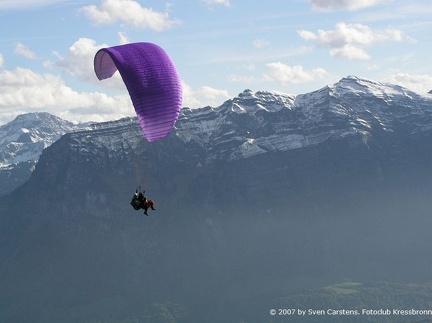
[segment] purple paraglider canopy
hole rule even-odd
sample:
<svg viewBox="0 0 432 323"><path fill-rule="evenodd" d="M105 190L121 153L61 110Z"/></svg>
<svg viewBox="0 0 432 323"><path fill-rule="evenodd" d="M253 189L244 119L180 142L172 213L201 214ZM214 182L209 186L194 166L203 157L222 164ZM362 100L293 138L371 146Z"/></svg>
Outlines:
<svg viewBox="0 0 432 323"><path fill-rule="evenodd" d="M140 124L145 136L149 142L165 138L172 129L179 115L182 104L182 88L179 76L172 60L162 48L152 43L140 42L142 43L133 43L100 49L96 54L94 60L94 69L99 81L110 77L118 70L128 90Z"/></svg>

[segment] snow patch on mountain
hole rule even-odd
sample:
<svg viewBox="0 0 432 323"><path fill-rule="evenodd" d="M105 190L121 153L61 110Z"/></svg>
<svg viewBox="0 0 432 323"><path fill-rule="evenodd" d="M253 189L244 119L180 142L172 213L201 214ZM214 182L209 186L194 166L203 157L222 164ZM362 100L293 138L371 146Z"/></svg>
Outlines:
<svg viewBox="0 0 432 323"><path fill-rule="evenodd" d="M422 96L396 85L372 81L353 76L349 76L330 86L308 93L295 96L273 91L253 91L248 89L217 107L205 107L198 109L183 108L171 136L175 136L186 144L197 144L205 153L205 159L200 163L211 162L218 159L233 160L250 157L273 151L284 151L317 145L327 140L334 140L350 136L362 136L365 140L375 131L392 132L397 126L414 118L412 131L429 131L432 127L432 98L428 95ZM10 123L0 127L0 168L22 161L37 160L42 151L65 133L74 132L71 136L74 147L80 152L90 154L89 147L103 148L109 158L122 152L127 154L135 150L144 138L136 118L125 118L115 121L85 125L75 125L48 114L28 114L19 117Z"/></svg>
<svg viewBox="0 0 432 323"><path fill-rule="evenodd" d="M122 154L128 154L132 151L136 151L137 148L140 141L144 139L141 128L138 122L137 118L126 117L115 121L91 124L87 129L76 131L70 135L71 137L71 148L81 152L82 155L91 154L97 151L103 151L107 154L104 156L110 158Z"/></svg>
<svg viewBox="0 0 432 323"><path fill-rule="evenodd" d="M397 85L371 81L353 76L349 76L330 86L308 93L295 96L277 92L245 90L236 97L215 108L208 107L200 110L185 110L176 126L176 135L185 143L193 141L202 146L213 147L207 151L206 163L221 158L232 160L246 158L272 151L286 151L320 144L327 140L336 140L350 136L359 136L366 142L371 133L378 131L391 132L402 123L411 122L418 127L412 131L426 131L431 128L432 102L428 95L422 96Z"/></svg>
<svg viewBox="0 0 432 323"><path fill-rule="evenodd" d="M64 134L79 129L83 125L76 125L70 122L57 117L48 113L30 113L17 116L14 120L4 125L0 126L0 169L6 169L11 165L22 162L33 161L37 161L42 151L56 141Z"/></svg>
<svg viewBox="0 0 432 323"><path fill-rule="evenodd" d="M221 122L217 117L217 109L209 107L205 107L200 109L194 109L186 108L182 109L182 111L176 124L176 134L183 142L187 143L194 140L203 145L209 142L212 135L217 128L218 122Z"/></svg>
<svg viewBox="0 0 432 323"><path fill-rule="evenodd" d="M378 134L392 134L398 131L413 133L432 131L432 96L428 94L423 95L415 93L397 85L372 81L353 76L349 76L334 84L309 93L294 95L271 91L253 91L248 89L217 107L205 107L198 109L183 108L174 129L166 141L171 146L170 140L181 140L185 145L185 149L193 153L192 163L202 166L219 161L232 161L275 152L281 152L318 145L327 141L355 137L357 142L367 145L370 138ZM146 149L143 143L144 137L136 117L101 123L76 125L47 113L31 113L19 116L8 124L0 126L0 170L4 188L0 192L6 192L12 188L12 184L3 179L16 178L19 171L20 180L15 183L15 188L27 180L42 151L65 134L72 156L101 162L107 158L121 157L130 160L134 158L131 154L140 154L139 149ZM175 147L183 147L177 142Z"/></svg>

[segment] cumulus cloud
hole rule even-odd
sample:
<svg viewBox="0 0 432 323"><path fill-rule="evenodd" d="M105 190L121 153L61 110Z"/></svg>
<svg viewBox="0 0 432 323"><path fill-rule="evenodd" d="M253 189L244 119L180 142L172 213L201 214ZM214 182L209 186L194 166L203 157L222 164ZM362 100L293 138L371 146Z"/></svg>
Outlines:
<svg viewBox="0 0 432 323"><path fill-rule="evenodd" d="M80 38L73 44L69 47L67 55L64 57L58 56L58 60L54 65L72 75L77 77L82 80L91 81L95 80L94 74L93 63L94 56L97 51L103 47L107 47L109 45L97 45L95 41L91 39L87 38Z"/></svg>
<svg viewBox="0 0 432 323"><path fill-rule="evenodd" d="M303 67L298 65L294 66L290 66L279 62L272 63L266 64L267 71L264 75L264 79L268 81L272 81L277 82L282 85L304 83L313 81L317 79L323 78L327 73L323 68L317 68L310 71L305 71Z"/></svg>
<svg viewBox="0 0 432 323"><path fill-rule="evenodd" d="M113 24L119 22L124 24L131 25L137 28L149 29L157 31L161 31L172 28L175 25L181 23L177 20L170 20L168 12L157 12L150 8L142 7L139 2L132 0L102 0L100 5L98 6L93 5L82 7L81 10L87 17L98 25Z"/></svg>
<svg viewBox="0 0 432 323"><path fill-rule="evenodd" d="M6 70L0 73L0 123L9 121L11 116L15 116L22 113L43 110L65 118L72 121L103 121L109 119L113 119L132 114L133 109L128 95L112 96L103 93L95 92L78 92L65 85L63 81L60 77L50 74L40 74L28 69L22 68L18 68L12 71Z"/></svg>
<svg viewBox="0 0 432 323"><path fill-rule="evenodd" d="M388 2L388 0L354 0L356 1L350 0L310 0L311 5L314 10L326 11L330 11L339 9L352 10L356 10L364 8L371 7L377 5L381 3Z"/></svg>
<svg viewBox="0 0 432 323"><path fill-rule="evenodd" d="M395 84L400 85L421 94L425 94L432 90L432 76L425 74L416 74L398 73L392 75L388 77L383 81Z"/></svg>
<svg viewBox="0 0 432 323"><path fill-rule="evenodd" d="M183 106L193 108L197 108L201 106L201 104L198 98L196 98L196 97L193 90L189 85L182 81L183 102Z"/></svg>
<svg viewBox="0 0 432 323"><path fill-rule="evenodd" d="M27 58L32 60L36 58L36 54L29 49L23 44L19 42L18 42L15 47L15 48L14 52L19 55Z"/></svg>
<svg viewBox="0 0 432 323"><path fill-rule="evenodd" d="M94 40L87 38L81 38L69 47L67 54L63 57L58 54L56 54L58 60L51 65L56 67L65 72L86 82L96 84L105 87L120 89L126 88L118 72L116 73L110 78L101 82L95 76L93 64L95 53L100 49L109 45L104 44L97 44ZM122 41L122 35L120 35L120 41Z"/></svg>
<svg viewBox="0 0 432 323"><path fill-rule="evenodd" d="M114 45L101 44L97 44L95 40L88 38L80 38L70 46L66 55L62 56L57 52L53 53L57 60L56 62L46 62L45 66L56 67L67 73L87 82L101 84L100 82L95 75L93 66L94 56L99 49ZM105 80L102 84L104 86L120 89L125 87L124 86L119 73L115 73L112 78ZM129 40L125 32L118 32L119 40L119 44L129 43Z"/></svg>
<svg viewBox="0 0 432 323"><path fill-rule="evenodd" d="M371 58L369 54L361 48L350 44L346 44L343 46L338 48L334 48L330 50L330 55L333 57L348 59L357 60L368 60Z"/></svg>
<svg viewBox="0 0 432 323"><path fill-rule="evenodd" d="M391 29L381 30L374 30L367 26L362 24L347 24L342 22L337 24L334 30L319 30L315 33L307 30L302 30L298 31L299 36L308 41L313 41L320 47L330 48L330 55L334 57L349 59L355 59L366 60L370 58L370 57L363 48L371 45L375 43L390 41L403 41L403 34L398 30Z"/></svg>
<svg viewBox="0 0 432 323"><path fill-rule="evenodd" d="M0 68L2 68L4 63L4 60L2 55L1 54L0 52Z"/></svg>
<svg viewBox="0 0 432 323"><path fill-rule="evenodd" d="M185 107L196 108L207 106L217 106L221 104L226 100L230 98L228 91L214 88L209 86L202 86L198 89L194 89L184 82L182 82L183 94L183 104Z"/></svg>
<svg viewBox="0 0 432 323"><path fill-rule="evenodd" d="M200 97L211 100L217 100L221 98L227 99L230 98L230 97L227 90L224 90L213 88L209 86L201 86L197 93Z"/></svg>

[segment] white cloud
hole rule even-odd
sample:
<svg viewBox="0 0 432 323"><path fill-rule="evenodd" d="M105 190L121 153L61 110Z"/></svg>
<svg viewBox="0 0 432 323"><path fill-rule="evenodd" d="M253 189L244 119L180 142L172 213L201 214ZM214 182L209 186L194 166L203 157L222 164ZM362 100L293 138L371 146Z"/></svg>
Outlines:
<svg viewBox="0 0 432 323"><path fill-rule="evenodd" d="M23 44L19 42L18 42L15 47L15 51L14 52L19 55L27 58L32 60L36 58L36 54L29 49Z"/></svg>
<svg viewBox="0 0 432 323"><path fill-rule="evenodd" d="M368 60L370 59L370 55L365 52L362 48L358 47L348 44L345 45L341 47L337 48L335 48L330 50L330 55L333 57L348 59L357 60Z"/></svg>
<svg viewBox="0 0 432 323"><path fill-rule="evenodd" d="M401 31L389 29L382 31L376 31L365 25L361 24L347 24L342 22L337 24L335 30L318 30L317 41L319 45L331 47L336 47L347 44L362 46L370 45L375 42L392 41L402 41Z"/></svg>
<svg viewBox="0 0 432 323"><path fill-rule="evenodd" d="M94 40L87 38L80 38L70 47L66 56L62 58L59 54L55 54L59 60L52 65L80 79L89 83L92 83L107 87L122 89L124 86L119 73L115 73L113 77L102 82L99 81L95 75L93 64L95 55L98 50L104 47L109 47L105 44L98 45Z"/></svg>
<svg viewBox="0 0 432 323"><path fill-rule="evenodd" d="M425 94L432 90L432 76L424 74L422 75L415 75L404 73L398 73L392 75L388 77L383 81L395 84L400 85L421 94Z"/></svg>
<svg viewBox="0 0 432 323"><path fill-rule="evenodd" d="M2 55L1 54L0 52L0 68L2 68L4 63L4 60Z"/></svg>
<svg viewBox="0 0 432 323"><path fill-rule="evenodd" d="M81 10L87 17L98 25L111 24L119 22L139 28L149 29L157 31L161 31L169 29L175 25L181 23L177 20L171 20L167 12L157 12L150 8L142 7L139 2L132 0L102 0L99 7L93 5L82 7Z"/></svg>
<svg viewBox="0 0 432 323"><path fill-rule="evenodd" d="M226 100L230 98L230 96L226 90L217 89L207 86L202 86L198 89L194 90L186 83L182 82L183 96L183 104L185 107L196 108L207 106L218 106Z"/></svg>
<svg viewBox="0 0 432 323"><path fill-rule="evenodd" d="M364 60L370 58L363 48L371 45L375 43L390 41L402 41L403 39L402 33L398 30L391 29L381 30L374 30L367 26L362 24L348 24L341 22L336 25L335 30L320 30L316 33L305 30L298 31L299 36L308 41L314 41L319 47L326 47L331 49L330 54L335 57L350 59L360 59Z"/></svg>
<svg viewBox="0 0 432 323"><path fill-rule="evenodd" d="M255 39L252 43L254 48L261 49L266 47L270 45L269 41L262 39Z"/></svg>
<svg viewBox="0 0 432 323"><path fill-rule="evenodd" d="M264 76L264 79L268 81L272 81L280 83L282 85L304 83L313 81L317 79L323 78L327 73L323 68L317 68L310 71L305 71L302 66L297 65L295 66L289 66L280 62L266 64L267 72Z"/></svg>
<svg viewBox="0 0 432 323"><path fill-rule="evenodd" d="M313 9L316 10L328 11L340 9L352 10L356 10L360 9L374 6L389 1L387 0L310 0Z"/></svg>
<svg viewBox="0 0 432 323"><path fill-rule="evenodd" d="M119 32L118 35L120 40L119 41L120 44L126 44L130 42L128 36L123 32Z"/></svg>
<svg viewBox="0 0 432 323"><path fill-rule="evenodd" d="M216 101L214 100L226 99L230 98L230 97L227 90L224 90L213 88L209 86L201 86L199 90L195 92L201 97L209 100L212 102Z"/></svg>
<svg viewBox="0 0 432 323"><path fill-rule="evenodd" d="M299 36L305 40L317 40L318 38L318 36L314 33L310 31L304 30L299 30L298 32Z"/></svg>
<svg viewBox="0 0 432 323"><path fill-rule="evenodd" d="M227 7L231 6L230 0L203 0L209 8L212 8L217 5L221 5Z"/></svg>
<svg viewBox="0 0 432 323"><path fill-rule="evenodd" d="M91 81L95 80L93 65L94 56L98 50L104 47L108 47L105 45L96 45L96 42L94 40L87 38L80 38L70 47L68 52L66 56L62 57L58 56L59 60L54 65L74 76L78 77L79 79L91 82Z"/></svg>
<svg viewBox="0 0 432 323"><path fill-rule="evenodd" d="M63 81L60 77L50 74L40 74L28 69L22 68L18 68L12 71L6 70L0 73L0 123L9 121L11 116L15 116L22 113L37 111L47 111L72 121L100 121L116 119L124 116L133 114L133 108L128 95L112 96L103 93L95 92L78 92L65 85Z"/></svg>
<svg viewBox="0 0 432 323"><path fill-rule="evenodd" d="M95 83L102 86L120 89L124 88L124 86L119 73L115 73L113 77L101 83L95 75L93 63L94 61L94 57L97 51L102 48L109 47L107 44L96 44L95 40L87 38L79 38L76 42L71 45L68 50L67 55L63 57L57 52L52 53L57 59L56 63L48 62L44 63L46 67L53 66L57 67L71 75L77 77L81 80L91 83ZM129 40L127 36L124 32L118 32L119 40L119 44L129 43Z"/></svg>
<svg viewBox="0 0 432 323"><path fill-rule="evenodd" d="M192 108L196 108L201 107L201 104L199 100L195 95L194 92L190 86L182 81L183 102L183 106Z"/></svg>

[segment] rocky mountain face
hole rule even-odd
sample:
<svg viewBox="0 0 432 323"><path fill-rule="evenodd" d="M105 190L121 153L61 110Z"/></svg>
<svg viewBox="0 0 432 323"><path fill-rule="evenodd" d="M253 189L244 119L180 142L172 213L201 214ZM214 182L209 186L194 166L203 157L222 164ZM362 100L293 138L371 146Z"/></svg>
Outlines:
<svg viewBox="0 0 432 323"><path fill-rule="evenodd" d="M432 240L429 230L431 225L432 151L432 98L428 95L421 96L398 86L348 76L334 85L307 94L295 96L272 92L247 90L216 108L184 109L174 129L167 139L149 144L143 137L136 119L129 118L98 124L84 130L67 133L43 151L29 181L0 201L0 320L27 322L173 322L255 322L272 321L268 311L293 292L347 281L374 282L389 281L421 283L430 279ZM132 209L129 202L137 185L145 187L148 197L155 200L157 210L146 215Z"/></svg>
<svg viewBox="0 0 432 323"><path fill-rule="evenodd" d="M29 113L27 114L19 115L16 119L4 125L0 126L0 196L10 192L28 180L43 150L60 138L63 134L74 131L85 126L83 125L77 125L57 117L48 113Z"/></svg>

